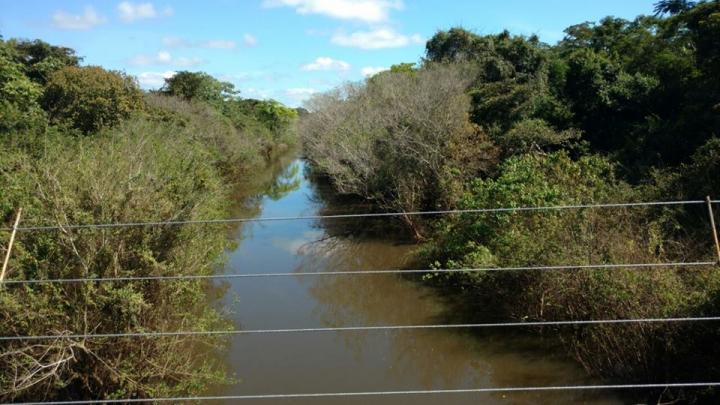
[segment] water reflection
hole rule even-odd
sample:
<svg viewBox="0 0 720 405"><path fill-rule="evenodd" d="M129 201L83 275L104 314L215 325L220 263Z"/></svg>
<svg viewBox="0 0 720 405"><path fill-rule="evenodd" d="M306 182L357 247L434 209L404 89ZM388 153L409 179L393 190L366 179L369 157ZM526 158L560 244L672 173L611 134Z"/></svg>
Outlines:
<svg viewBox="0 0 720 405"><path fill-rule="evenodd" d="M264 193L264 195L274 201L280 200L289 193L298 189L301 183L301 179L298 174L299 174L301 165L299 163L295 163L288 166L279 174Z"/></svg>
<svg viewBox="0 0 720 405"><path fill-rule="evenodd" d="M225 359L241 383L226 387L218 387L212 394L243 394L438 389L535 385L583 384L590 381L578 366L559 354L551 342L506 333L477 336L458 330L401 330L382 331L234 336ZM440 323L446 322L457 309L431 289L399 275L358 275L354 276L318 276L232 280L227 283L229 293L222 301L236 327L248 329ZM238 232L239 247L230 253L226 271L232 273L293 272L405 268L412 265L412 253L415 247L393 231L393 220L383 219L368 222L343 220L308 221L304 220L245 224ZM269 216L313 215L322 212L348 212L359 205L338 200L322 186L311 182L302 162L296 161L275 172L268 194L255 201L256 215ZM607 393L558 393L498 395L462 394L432 396L301 399L286 402L307 404L326 403L429 404L439 403L545 403L572 402L603 403L616 401Z"/></svg>
<svg viewBox="0 0 720 405"><path fill-rule="evenodd" d="M562 356L555 356L545 350L552 348L551 344L527 336L486 334L480 339L470 333L454 330L400 330L387 333L382 338L388 341L385 349L390 365L384 372L388 381L400 381L409 374L415 376L417 389L444 389L500 386L573 384L588 383L590 379L578 378L579 370ZM450 323L448 312L456 309L436 295L436 291L398 275L314 278L308 285L309 291L318 302L316 312L324 325L334 326ZM389 256L400 269L411 262L412 246L395 244L390 241L372 241L344 240L337 238L331 242L313 244L314 249L305 253L305 260L297 271L318 268L318 258L323 257L320 267L328 270L352 268L373 269L387 268ZM342 341L357 359L372 356L377 349L377 332L341 332ZM512 400L545 401L598 401L602 398L566 393L559 395L515 395Z"/></svg>
<svg viewBox="0 0 720 405"><path fill-rule="evenodd" d="M300 187L301 179L299 172L302 167L294 158L292 150L289 154L279 156L262 169L256 169L246 175L237 179L234 185L234 200L237 204L232 214L237 217L254 217L259 214L263 199L270 198L277 201ZM241 225L238 230L242 229Z"/></svg>

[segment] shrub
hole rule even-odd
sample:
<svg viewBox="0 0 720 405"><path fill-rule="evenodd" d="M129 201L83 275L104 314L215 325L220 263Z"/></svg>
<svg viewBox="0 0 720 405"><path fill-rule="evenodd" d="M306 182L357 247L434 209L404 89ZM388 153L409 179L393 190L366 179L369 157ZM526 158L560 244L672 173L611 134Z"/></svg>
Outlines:
<svg viewBox="0 0 720 405"><path fill-rule="evenodd" d="M433 240L422 252L426 260L441 268L454 268L646 263L674 261L666 249L664 236L659 230L653 209L636 208L585 209L469 214L447 219L438 224ZM697 273L682 269L619 269L469 273L447 279L464 287L472 297L505 319L560 320L614 319L686 316L698 312L717 289L717 280L707 273ZM603 158L589 155L573 162L564 151L546 155L526 155L511 157L502 164L497 179L477 179L459 206L466 209L500 207L543 206L586 204L634 200L637 191L615 178L613 165ZM670 358L679 359L678 353L683 350L681 329L673 325L647 325L621 327L603 326L559 330L575 357L593 373L636 380L661 380L672 377L662 365Z"/></svg>
<svg viewBox="0 0 720 405"><path fill-rule="evenodd" d="M226 183L214 166L211 154L201 140L175 136L175 127L141 120L130 122L91 138L60 138L48 141L46 154L36 159L19 150L11 150L0 159L0 219L10 219L12 207L25 207L24 224L65 225L69 223L96 223L221 217L227 214L229 199ZM223 381L222 367L203 352L220 344L221 340L180 338L154 339L66 339L36 343L4 341L0 364L0 400L153 397L171 395L198 395L209 384ZM75 333L132 332L189 329L206 330L226 327L212 305L210 285L201 281L81 283L10 286L0 289L0 322L4 335L35 335ZM211 274L227 243L223 229L216 227L138 227L89 231L65 229L55 232L19 233L8 275L9 279L31 279L199 274ZM2 232L0 239L6 240L7 233Z"/></svg>
<svg viewBox="0 0 720 405"><path fill-rule="evenodd" d="M295 126L298 115L294 109L289 108L274 100L240 99L231 83L221 81L203 72L194 72L182 71L167 79L162 89L156 93L174 98L195 105L196 111L201 104L207 112L211 108L225 117L216 117L225 124L229 122L233 125L243 139L253 143L266 158L270 158L274 151L283 149L296 142ZM162 98L150 97L157 107L162 108ZM176 107L181 105L178 101L170 101L167 105Z"/></svg>
<svg viewBox="0 0 720 405"><path fill-rule="evenodd" d="M264 162L260 153L263 147L262 140L257 137L255 132L238 130L230 119L226 117L215 108L203 102L197 101L187 101L178 97L153 94L146 94L145 100L148 107L148 114L152 120L165 122L174 126L173 137L192 139L203 143L211 154L213 162L226 174L237 174L252 166Z"/></svg>
<svg viewBox="0 0 720 405"><path fill-rule="evenodd" d="M557 131L542 119L526 119L513 124L511 129L502 135L493 137L495 141L503 150L505 154L509 155L522 154L530 152L538 152L567 145L570 141L580 139L580 132L576 130L571 130Z"/></svg>
<svg viewBox="0 0 720 405"><path fill-rule="evenodd" d="M314 97L306 107L312 112L301 120L300 129L307 155L319 170L330 176L337 189L344 193L356 194L375 201L384 208L409 211L427 208L449 207L454 204L456 191L463 180L487 171L493 166L496 156L495 149L482 132L468 121L469 100L465 93L469 75L464 67L436 65L411 75L403 72L382 72L363 84L351 84ZM413 219L405 218L412 225Z"/></svg>
<svg viewBox="0 0 720 405"><path fill-rule="evenodd" d="M298 115L297 111L273 100L237 99L232 99L224 101L219 108L223 115L229 118L238 129L245 134L262 141L266 147L274 147L284 144L288 145L296 143L297 137L295 130Z"/></svg>
<svg viewBox="0 0 720 405"><path fill-rule="evenodd" d="M120 72L108 71L96 66L76 67L71 66L62 69L52 74L45 89L42 101L44 107L53 121L61 123L67 123L87 134L118 124L121 120L129 117L132 112L143 109L143 102L142 93L134 79Z"/></svg>

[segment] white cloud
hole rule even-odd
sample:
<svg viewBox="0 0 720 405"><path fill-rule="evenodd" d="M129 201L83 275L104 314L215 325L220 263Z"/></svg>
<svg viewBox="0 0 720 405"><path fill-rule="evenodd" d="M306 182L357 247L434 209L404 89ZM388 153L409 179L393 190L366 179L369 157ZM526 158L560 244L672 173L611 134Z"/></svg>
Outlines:
<svg viewBox="0 0 720 405"><path fill-rule="evenodd" d="M264 99L269 99L271 98L270 93L265 90L253 88L251 87L252 88L248 88L240 89L241 93L245 98Z"/></svg>
<svg viewBox="0 0 720 405"><path fill-rule="evenodd" d="M272 245L293 255L302 254L309 248L311 243L322 238L324 232L318 231L308 231L303 233L300 237L294 239L284 238L275 238L271 240Z"/></svg>
<svg viewBox="0 0 720 405"><path fill-rule="evenodd" d="M289 88L285 90L285 94L289 100L296 103L300 103L312 96L314 94L318 92L316 89L310 88Z"/></svg>
<svg viewBox="0 0 720 405"><path fill-rule="evenodd" d="M252 47L257 45L257 38L251 34L245 33L243 36L243 44L248 47Z"/></svg>
<svg viewBox="0 0 720 405"><path fill-rule="evenodd" d="M286 90L286 94L289 96L304 96L311 95L317 92L318 91L312 88L290 88Z"/></svg>
<svg viewBox="0 0 720 405"><path fill-rule="evenodd" d="M147 89L156 89L164 85L166 79L173 77L177 73L174 71L166 71L164 72L142 72L136 76L141 87Z"/></svg>
<svg viewBox="0 0 720 405"><path fill-rule="evenodd" d="M291 7L295 9L298 14L318 14L340 19L358 20L369 23L376 23L388 20L389 11L393 9L398 10L403 8L403 2L400 0L263 0L263 7Z"/></svg>
<svg viewBox="0 0 720 405"><path fill-rule="evenodd" d="M186 66L191 66L199 64L203 62L202 59L196 58L179 57L179 58L174 57L167 51L161 51L154 55L138 55L130 60L130 63L134 65L163 65Z"/></svg>
<svg viewBox="0 0 720 405"><path fill-rule="evenodd" d="M162 12L158 12L152 3L134 3L127 1L125 1L118 4L117 9L120 19L124 22L128 23L143 19L149 19L156 18L160 16L169 16L173 14L174 10L170 7L164 8Z"/></svg>
<svg viewBox="0 0 720 405"><path fill-rule="evenodd" d="M384 71L388 70L390 68L384 67L373 67L369 66L367 67L363 67L361 70L361 74L365 77L369 77L381 72Z"/></svg>
<svg viewBox="0 0 720 405"><path fill-rule="evenodd" d="M419 34L409 35L400 34L390 28L380 28L370 31L359 31L349 34L340 33L336 34L331 38L331 42L337 45L348 47L354 47L364 49L375 49L404 47L413 44L421 44L425 41Z"/></svg>
<svg viewBox="0 0 720 405"><path fill-rule="evenodd" d="M81 30L88 29L106 22L104 17L97 14L93 7L88 6L84 9L84 13L80 15L73 15L63 11L57 11L52 18L54 27L61 29L74 29Z"/></svg>
<svg viewBox="0 0 720 405"><path fill-rule="evenodd" d="M183 38L175 37L165 37L162 41L164 46L172 48L196 48L219 49L236 49L238 46L238 42L232 40L218 39L199 41L191 41ZM242 44L247 47L255 46L257 43L257 39L253 36L249 34L243 34Z"/></svg>
<svg viewBox="0 0 720 405"><path fill-rule="evenodd" d="M331 71L329 70L345 71L349 70L351 66L350 64L344 61L338 60L333 59L329 57L318 57L312 62L301 66L301 69L307 71Z"/></svg>
<svg viewBox="0 0 720 405"><path fill-rule="evenodd" d="M190 42L182 38L174 37L164 37L162 40L163 45L167 46L168 47L178 48L185 47L191 47L192 45Z"/></svg>
<svg viewBox="0 0 720 405"><path fill-rule="evenodd" d="M233 74L228 74L221 76L221 80L227 81L240 82L265 81L274 81L277 79L276 75L268 71L262 70L255 71L241 72Z"/></svg>
<svg viewBox="0 0 720 405"><path fill-rule="evenodd" d="M227 40L211 40L203 42L199 46L205 48L218 49L232 49L236 48L237 44L235 41Z"/></svg>

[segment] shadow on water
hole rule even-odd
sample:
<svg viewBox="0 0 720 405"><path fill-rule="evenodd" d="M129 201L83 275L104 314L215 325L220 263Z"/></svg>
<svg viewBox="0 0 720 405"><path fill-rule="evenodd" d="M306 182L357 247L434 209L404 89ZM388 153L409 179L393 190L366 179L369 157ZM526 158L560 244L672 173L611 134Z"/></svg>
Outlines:
<svg viewBox="0 0 720 405"><path fill-rule="evenodd" d="M476 334L461 330L396 330L253 335L231 336L228 350L221 355L239 383L230 386L216 387L209 393L215 395L234 395L358 391L403 390L586 384L598 382L589 378L579 366L565 357L554 339L501 331ZM451 323L467 317L462 305L438 294L437 290L399 275L305 276L296 277L236 279L223 283L228 292L222 299L222 304L235 328L256 329ZM369 220L327 219L245 223L235 232L237 248L229 252L226 273L311 272L408 268L413 266L413 254L417 247L403 230L400 222L389 217ZM244 216L297 216L353 212L370 209L367 203L336 195L322 182L311 175L301 160L286 160L261 175L267 182L254 194L246 191L236 214ZM295 399L282 401L295 404L368 403L378 404L495 403L557 403L562 402L617 403L621 400L609 392L567 392L546 393L466 394Z"/></svg>

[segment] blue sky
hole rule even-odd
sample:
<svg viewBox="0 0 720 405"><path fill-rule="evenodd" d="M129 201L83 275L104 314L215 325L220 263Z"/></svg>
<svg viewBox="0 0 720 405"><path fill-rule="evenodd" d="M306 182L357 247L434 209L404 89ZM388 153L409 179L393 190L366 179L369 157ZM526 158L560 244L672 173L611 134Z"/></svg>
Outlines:
<svg viewBox="0 0 720 405"><path fill-rule="evenodd" d="M344 81L362 80L365 75L401 62L416 62L423 56L424 42L438 30L460 25L481 34L496 33L504 29L521 34L537 34L544 42L553 43L562 38L564 27L585 21L596 21L608 15L631 19L640 14L651 14L654 0L506 0L498 1L476 0L264 0L144 1L72 0L68 1L0 0L0 34L5 38L39 38L51 43L72 47L85 58L84 63L122 70L137 76L143 88L157 88L165 77L179 70L204 71L236 85L244 97L273 98L295 107L314 92L326 90Z"/></svg>

